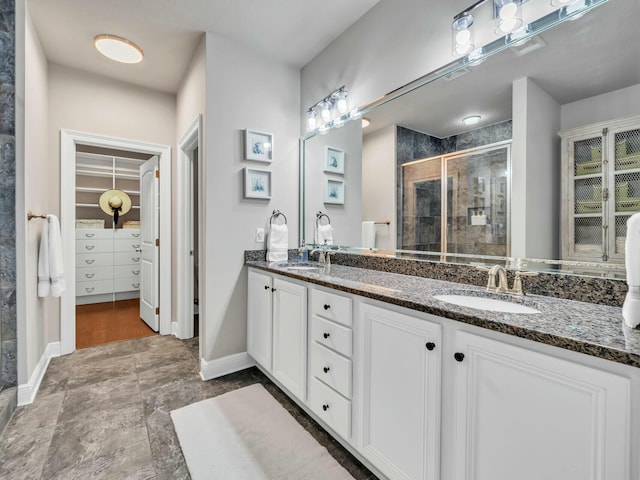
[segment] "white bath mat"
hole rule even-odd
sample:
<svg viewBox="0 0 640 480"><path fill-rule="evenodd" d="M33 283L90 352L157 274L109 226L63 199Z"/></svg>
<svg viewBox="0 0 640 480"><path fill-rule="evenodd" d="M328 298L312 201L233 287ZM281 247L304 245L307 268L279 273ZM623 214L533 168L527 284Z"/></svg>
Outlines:
<svg viewBox="0 0 640 480"><path fill-rule="evenodd" d="M353 480L352 476L267 392L260 383L243 388L172 411L171 416L190 473L193 480L338 480Z"/></svg>

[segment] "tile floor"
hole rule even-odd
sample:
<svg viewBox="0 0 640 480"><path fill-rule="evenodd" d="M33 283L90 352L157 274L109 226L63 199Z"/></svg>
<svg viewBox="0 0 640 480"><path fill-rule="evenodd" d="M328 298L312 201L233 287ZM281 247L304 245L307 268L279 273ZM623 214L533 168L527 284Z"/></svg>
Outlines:
<svg viewBox="0 0 640 480"><path fill-rule="evenodd" d="M171 410L248 385L259 382L358 480L369 480L377 478L325 432L257 369L253 368L203 383L198 374L198 340L181 341L173 337L152 336L84 349L67 356L52 359L35 401L29 406L18 408L0 438L0 478L8 480L61 479L166 479L177 480L190 478L169 414Z"/></svg>

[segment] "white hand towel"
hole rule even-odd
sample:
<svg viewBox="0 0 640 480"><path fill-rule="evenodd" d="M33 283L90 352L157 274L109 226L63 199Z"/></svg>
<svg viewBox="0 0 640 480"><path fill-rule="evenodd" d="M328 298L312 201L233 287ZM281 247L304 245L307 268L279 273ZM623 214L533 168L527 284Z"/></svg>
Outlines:
<svg viewBox="0 0 640 480"><path fill-rule="evenodd" d="M38 269L38 297L45 297L50 295L54 297L60 297L65 288L65 284L63 268L62 247L60 232L60 227L58 219L55 215L48 215L43 224L43 230L39 248Z"/></svg>
<svg viewBox="0 0 640 480"><path fill-rule="evenodd" d="M288 229L286 224L278 225L280 224L271 224L268 236L267 257L267 261L273 262L274 261L288 261Z"/></svg>
<svg viewBox="0 0 640 480"><path fill-rule="evenodd" d="M627 222L627 231L625 247L625 255L626 275L627 283L629 287L623 306L622 311L624 322L629 328L634 328L640 324L640 213L636 213L629 218Z"/></svg>
<svg viewBox="0 0 640 480"><path fill-rule="evenodd" d="M47 219L44 219L42 234L40 241L38 259L38 282L37 291L38 297L44 297L49 296L51 283L50 284L49 261L49 223Z"/></svg>
<svg viewBox="0 0 640 480"><path fill-rule="evenodd" d="M325 225L317 225L315 243L322 245L326 243L328 245L333 245L333 228L331 224Z"/></svg>
<svg viewBox="0 0 640 480"><path fill-rule="evenodd" d="M375 240L376 234L375 225L374 221L362 221L362 246L366 248L375 248Z"/></svg>

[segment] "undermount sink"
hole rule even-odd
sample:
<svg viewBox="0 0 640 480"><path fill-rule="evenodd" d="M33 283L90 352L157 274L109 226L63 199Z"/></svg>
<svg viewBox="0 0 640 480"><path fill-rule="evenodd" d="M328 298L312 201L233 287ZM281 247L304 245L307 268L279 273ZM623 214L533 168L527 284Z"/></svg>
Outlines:
<svg viewBox="0 0 640 480"><path fill-rule="evenodd" d="M322 265L316 263L304 262L286 262L275 265L280 268L284 268L288 270L317 270L323 267Z"/></svg>
<svg viewBox="0 0 640 480"><path fill-rule="evenodd" d="M435 299L460 306L472 308L487 311L505 313L528 314L534 314L541 313L539 310L525 305L497 299L478 296L462 295L458 294L456 295L434 295Z"/></svg>

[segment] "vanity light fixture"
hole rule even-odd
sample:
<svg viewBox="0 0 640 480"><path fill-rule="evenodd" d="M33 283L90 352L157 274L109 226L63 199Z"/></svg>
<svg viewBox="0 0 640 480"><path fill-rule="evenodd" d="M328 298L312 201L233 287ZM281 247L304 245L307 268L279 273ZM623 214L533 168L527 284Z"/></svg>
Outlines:
<svg viewBox="0 0 640 480"><path fill-rule="evenodd" d="M523 25L522 10L521 3L511 0L494 0L494 5L498 12L496 20L496 34L501 35L505 35L516 31Z"/></svg>
<svg viewBox="0 0 640 480"><path fill-rule="evenodd" d="M550 4L554 7L561 7L571 5L581 0L551 0Z"/></svg>
<svg viewBox="0 0 640 480"><path fill-rule="evenodd" d="M348 92L345 86L342 86L313 105L307 111L307 130L312 131L319 127L328 126L335 117L334 126L340 126L345 121L341 117L349 113Z"/></svg>
<svg viewBox="0 0 640 480"><path fill-rule="evenodd" d="M132 64L138 63L142 61L144 57L142 49L132 41L115 35L107 34L101 34L94 37L94 46L103 55L110 59L121 63Z"/></svg>
<svg viewBox="0 0 640 480"><path fill-rule="evenodd" d="M479 123L482 117L479 115L471 115L473 116L469 116L462 119L462 123L465 125L470 126Z"/></svg>

